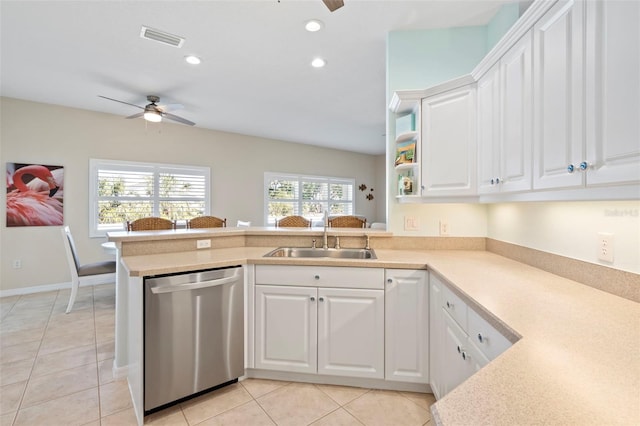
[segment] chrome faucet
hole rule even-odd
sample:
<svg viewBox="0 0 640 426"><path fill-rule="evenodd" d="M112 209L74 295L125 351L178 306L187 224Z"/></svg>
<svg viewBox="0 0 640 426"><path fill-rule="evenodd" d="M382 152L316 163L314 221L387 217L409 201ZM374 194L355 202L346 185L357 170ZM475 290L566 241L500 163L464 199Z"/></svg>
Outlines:
<svg viewBox="0 0 640 426"><path fill-rule="evenodd" d="M324 221L323 241L323 249L328 249L328 234L327 230L328 226L328 212L326 209L324 212L324 216L323 223Z"/></svg>

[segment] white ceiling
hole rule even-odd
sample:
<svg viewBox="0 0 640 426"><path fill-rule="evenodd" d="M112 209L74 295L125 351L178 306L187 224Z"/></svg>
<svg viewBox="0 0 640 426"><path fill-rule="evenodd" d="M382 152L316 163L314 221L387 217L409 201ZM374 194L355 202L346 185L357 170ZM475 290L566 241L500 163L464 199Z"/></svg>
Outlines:
<svg viewBox="0 0 640 426"><path fill-rule="evenodd" d="M144 106L148 93L161 96L160 104L182 104L185 108L172 112L195 122L199 127L372 154L382 154L385 150L386 83L385 74L386 36L389 31L477 25L484 25L507 0L385 1L345 0L345 6L331 14L320 0L149 1L1 1L0 5L1 25L1 57L0 94L4 96L126 116L140 111L133 107L102 99L101 95ZM142 24L184 37L186 41L181 49L142 39L139 35ZM307 33L302 26L311 18L321 19L326 27L318 33ZM324 69L314 69L308 64L315 55L323 56L329 63ZM204 62L195 68L182 60L186 54L197 54Z"/></svg>

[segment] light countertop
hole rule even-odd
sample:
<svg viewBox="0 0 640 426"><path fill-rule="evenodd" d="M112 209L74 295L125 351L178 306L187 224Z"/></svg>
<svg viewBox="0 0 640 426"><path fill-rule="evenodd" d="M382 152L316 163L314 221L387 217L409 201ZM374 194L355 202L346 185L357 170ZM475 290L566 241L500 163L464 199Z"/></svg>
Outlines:
<svg viewBox="0 0 640 426"><path fill-rule="evenodd" d="M445 278L455 291L463 296L470 306L491 322L513 342L522 337L512 347L432 406L435 421L444 425L605 424L640 425L640 304L581 284L485 251L432 251L375 249L378 260L337 260L267 258L261 257L275 247L239 247L126 257L122 260L133 277L241 264L281 264L351 266L393 268L428 268Z"/></svg>

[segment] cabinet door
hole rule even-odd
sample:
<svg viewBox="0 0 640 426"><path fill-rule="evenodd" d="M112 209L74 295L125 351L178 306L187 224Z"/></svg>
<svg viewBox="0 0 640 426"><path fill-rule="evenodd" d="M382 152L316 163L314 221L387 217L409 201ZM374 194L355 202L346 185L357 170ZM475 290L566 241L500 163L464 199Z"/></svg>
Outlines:
<svg viewBox="0 0 640 426"><path fill-rule="evenodd" d="M416 270L386 270L385 308L385 379L398 381L418 383L428 383L429 351L428 315L429 311L428 299L429 291L426 276L426 271Z"/></svg>
<svg viewBox="0 0 640 426"><path fill-rule="evenodd" d="M317 289L288 286L278 286L256 285L255 290L255 364L256 368L306 373L315 373L317 366Z"/></svg>
<svg viewBox="0 0 640 426"><path fill-rule="evenodd" d="M429 364L429 380L432 391L436 398L439 399L444 396L443 382L444 338L444 320L442 308L443 299L442 294L442 284L438 278L433 273L429 273L429 345L430 349Z"/></svg>
<svg viewBox="0 0 640 426"><path fill-rule="evenodd" d="M479 172L478 193L489 193L498 192L500 187L496 180L500 175L500 135L499 131L500 117L500 70L498 64L489 70L479 81L477 86L478 108L478 168Z"/></svg>
<svg viewBox="0 0 640 426"><path fill-rule="evenodd" d="M451 391L475 372L475 367L472 363L470 358L466 354L468 343L468 336L450 315L445 311L443 311L444 325L445 326L444 333L443 367L443 380L442 387L445 395Z"/></svg>
<svg viewBox="0 0 640 426"><path fill-rule="evenodd" d="M423 132L421 161L422 167L421 171L423 196L454 196L475 195L477 191L476 185L477 175L476 106L475 89L469 86L424 99L422 103L422 124Z"/></svg>
<svg viewBox="0 0 640 426"><path fill-rule="evenodd" d="M587 115L587 150L586 161L591 164L587 176L587 184L636 183L640 180L640 24L640 1L594 1L586 3L587 25L586 29L587 75L586 97Z"/></svg>
<svg viewBox="0 0 640 426"><path fill-rule="evenodd" d="M500 90L501 106L500 129L500 162L499 173L496 177L501 192L525 191L532 189L532 106L532 42L531 33L527 32L500 60Z"/></svg>
<svg viewBox="0 0 640 426"><path fill-rule="evenodd" d="M375 378L384 378L384 290L337 289L318 288L318 373L330 375Z"/></svg>
<svg viewBox="0 0 640 426"><path fill-rule="evenodd" d="M558 1L534 26L534 159L534 189L583 186L584 173L578 172L578 167L584 156L583 130L583 80L584 61L582 50L583 33L582 18L583 1ZM570 174L567 170L569 165L573 165L577 170Z"/></svg>

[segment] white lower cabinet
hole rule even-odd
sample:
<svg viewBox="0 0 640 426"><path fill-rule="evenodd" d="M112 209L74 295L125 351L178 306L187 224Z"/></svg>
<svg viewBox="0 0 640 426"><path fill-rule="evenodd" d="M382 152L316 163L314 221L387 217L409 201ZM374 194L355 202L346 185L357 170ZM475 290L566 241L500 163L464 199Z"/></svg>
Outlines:
<svg viewBox="0 0 640 426"><path fill-rule="evenodd" d="M318 288L318 373L341 376L376 378L384 378L384 290L377 290Z"/></svg>
<svg viewBox="0 0 640 426"><path fill-rule="evenodd" d="M357 268L293 267L291 275L286 266L257 265L256 270L255 303L255 368L300 373L313 373L342 376L384 379L384 304L383 273L382 269ZM310 286L311 283L320 282L327 286L329 277L334 277L339 288ZM260 282L272 282L278 274L283 285L261 285ZM347 288L351 286L375 288ZM291 285L299 281L299 286Z"/></svg>
<svg viewBox="0 0 640 426"><path fill-rule="evenodd" d="M429 290L427 282L427 271L420 270L386 269L385 274L385 335L386 339L385 350L385 379L404 382L419 383L429 383Z"/></svg>
<svg viewBox="0 0 640 426"><path fill-rule="evenodd" d="M432 273L429 275L430 287L430 344L431 348L430 381L431 387L437 398L441 398L473 374L511 346L510 342L458 296L436 275Z"/></svg>
<svg viewBox="0 0 640 426"><path fill-rule="evenodd" d="M306 287L280 286L269 286L257 285L255 289L255 368L289 371L303 373L315 373L317 364L317 289Z"/></svg>

